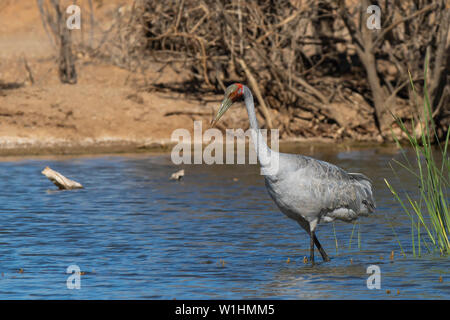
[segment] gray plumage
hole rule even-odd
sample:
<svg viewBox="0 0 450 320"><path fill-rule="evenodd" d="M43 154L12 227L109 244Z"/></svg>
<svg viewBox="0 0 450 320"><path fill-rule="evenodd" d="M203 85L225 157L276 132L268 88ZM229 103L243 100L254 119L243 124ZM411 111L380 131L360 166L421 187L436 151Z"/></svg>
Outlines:
<svg viewBox="0 0 450 320"><path fill-rule="evenodd" d="M319 160L301 155L280 153L278 174L265 176L266 186L270 195L283 213L294 220L305 220L309 223L317 219L317 223L323 222L330 222L337 219L349 222L373 212L375 205L372 193L371 181L364 175L359 173L348 173L342 169L332 164Z"/></svg>
<svg viewBox="0 0 450 320"><path fill-rule="evenodd" d="M342 169L332 164L306 156L294 154L278 153L269 148L262 137L256 119L252 94L248 88L240 84L234 84L227 89L225 98L214 122L216 122L238 97L244 97L251 128L253 129L252 136L259 161L263 170L269 166L270 161L277 161L278 170L274 173L264 175L266 188L269 194L281 211L288 217L296 221L310 236L310 260L314 265L314 244L318 248L324 260L329 262L329 258L321 246L315 234L316 226L322 222L330 222L337 219L347 222L351 222L361 216L366 216L374 211L375 205L372 189L372 184L369 178L360 173L348 173ZM276 156L271 158L267 155Z"/></svg>

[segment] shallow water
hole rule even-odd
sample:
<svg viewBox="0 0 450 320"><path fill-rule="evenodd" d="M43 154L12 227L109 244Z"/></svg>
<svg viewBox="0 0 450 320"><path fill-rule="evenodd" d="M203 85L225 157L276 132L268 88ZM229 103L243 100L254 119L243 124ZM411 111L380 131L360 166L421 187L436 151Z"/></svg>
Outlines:
<svg viewBox="0 0 450 320"><path fill-rule="evenodd" d="M168 176L181 168L172 164L169 155L147 155L62 158L4 159L0 164L0 299L239 299L243 298L308 299L398 299L450 299L449 275L450 259L426 253L421 259L412 257L410 222L385 186L383 178L388 177L394 186L400 188L400 182L393 175L388 163L396 154L372 149L343 151L323 150L310 151L311 155L336 164L352 172L363 172L373 179L378 210L356 225L352 236L353 224L335 223L336 238L331 224L320 225L317 233L332 262L322 263L320 256L316 251L317 265L313 268L303 262L303 257L308 255L309 239L307 234L279 211L268 196L258 167L254 165L185 165L186 178L179 182L169 181ZM73 191L58 191L40 172L46 165L84 184L85 189ZM370 265L378 265L381 271L381 289L368 290L366 269ZM66 268L75 264L81 268L81 289L68 289ZM402 188L414 188L410 177L400 175ZM408 255L401 257L398 239ZM390 255L394 249L396 257L391 262ZM393 233L391 225L395 228L398 238Z"/></svg>

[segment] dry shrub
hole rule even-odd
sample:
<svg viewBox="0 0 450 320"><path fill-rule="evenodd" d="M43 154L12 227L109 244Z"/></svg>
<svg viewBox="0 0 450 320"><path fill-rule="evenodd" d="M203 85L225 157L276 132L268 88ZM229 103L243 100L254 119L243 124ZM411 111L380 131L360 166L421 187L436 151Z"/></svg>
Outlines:
<svg viewBox="0 0 450 320"><path fill-rule="evenodd" d="M237 81L247 82L254 92L260 90L269 111L261 113L267 124L271 118L272 126L282 129L285 135L342 138L348 137L358 140L369 140L389 136L392 123L391 112L401 116L406 122L413 117L420 117L420 109L415 106L416 99L408 87L408 69L420 91L423 83L423 62L427 51L430 57L430 73L429 86L435 120L440 126L441 137L448 130L450 89L448 71L450 64L449 25L450 15L444 1L421 0L396 2L387 0L375 2L382 8L381 30L369 30L366 26L368 1L234 0L223 1L207 0L170 0L164 1L136 0L128 13L121 16L118 21L115 44L118 54L111 54L117 63L144 74L147 67L155 61L180 69L189 74L189 83L169 83L165 85L188 92L223 91L228 84Z"/></svg>

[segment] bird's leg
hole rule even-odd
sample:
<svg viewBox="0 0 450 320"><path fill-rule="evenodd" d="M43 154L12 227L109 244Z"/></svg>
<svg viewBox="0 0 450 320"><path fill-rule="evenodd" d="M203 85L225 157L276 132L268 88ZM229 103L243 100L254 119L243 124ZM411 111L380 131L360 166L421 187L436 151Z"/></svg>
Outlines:
<svg viewBox="0 0 450 320"><path fill-rule="evenodd" d="M330 260L328 256L323 248L320 243L318 239L314 233L314 242L320 253L322 257L325 262L329 262Z"/></svg>
<svg viewBox="0 0 450 320"><path fill-rule="evenodd" d="M321 254L324 261L330 261L326 253L322 247L315 234L315 230L317 226L317 221L315 220L309 223L306 221L302 220L298 220L299 225L310 235L310 259L313 266L314 264L314 245L316 245L318 249Z"/></svg>
<svg viewBox="0 0 450 320"><path fill-rule="evenodd" d="M316 238L315 234L315 230L317 226L318 220L313 220L309 222L309 226L310 242L310 258L312 266L314 266L314 246Z"/></svg>
<svg viewBox="0 0 450 320"><path fill-rule="evenodd" d="M314 231L311 230L310 233L310 257L311 265L314 266L314 240L315 236Z"/></svg>

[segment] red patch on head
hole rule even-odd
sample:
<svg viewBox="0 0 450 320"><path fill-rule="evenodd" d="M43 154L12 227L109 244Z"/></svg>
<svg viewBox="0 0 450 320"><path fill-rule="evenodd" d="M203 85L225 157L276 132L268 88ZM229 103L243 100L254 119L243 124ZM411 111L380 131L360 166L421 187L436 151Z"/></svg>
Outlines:
<svg viewBox="0 0 450 320"><path fill-rule="evenodd" d="M233 102L240 98L243 95L244 91L243 85L239 83L235 83L234 85L238 88L232 93L231 98Z"/></svg>

